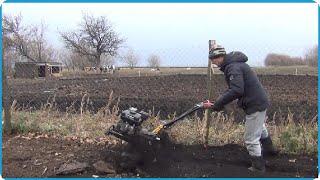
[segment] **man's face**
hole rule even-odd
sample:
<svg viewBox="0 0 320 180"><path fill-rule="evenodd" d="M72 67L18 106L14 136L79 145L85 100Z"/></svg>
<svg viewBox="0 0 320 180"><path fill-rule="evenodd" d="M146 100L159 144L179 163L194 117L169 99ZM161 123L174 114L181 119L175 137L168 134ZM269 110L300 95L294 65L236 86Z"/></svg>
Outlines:
<svg viewBox="0 0 320 180"><path fill-rule="evenodd" d="M218 66L219 68L222 63L223 63L223 59L225 58L221 57L217 57L219 58L214 58L210 59L212 64L214 64Z"/></svg>

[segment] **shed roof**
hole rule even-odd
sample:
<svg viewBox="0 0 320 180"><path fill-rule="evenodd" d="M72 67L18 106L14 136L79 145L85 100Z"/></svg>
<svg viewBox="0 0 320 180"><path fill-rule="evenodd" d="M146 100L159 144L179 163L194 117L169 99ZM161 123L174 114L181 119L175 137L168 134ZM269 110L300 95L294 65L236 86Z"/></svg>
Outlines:
<svg viewBox="0 0 320 180"><path fill-rule="evenodd" d="M47 64L49 66L62 66L62 63L58 62L17 62L14 64L31 64L39 66L46 65Z"/></svg>

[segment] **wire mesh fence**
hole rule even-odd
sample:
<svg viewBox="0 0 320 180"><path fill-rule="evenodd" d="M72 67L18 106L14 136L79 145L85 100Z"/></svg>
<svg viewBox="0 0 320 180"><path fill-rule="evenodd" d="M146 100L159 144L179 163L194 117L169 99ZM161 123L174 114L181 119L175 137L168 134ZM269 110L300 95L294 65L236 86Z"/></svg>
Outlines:
<svg viewBox="0 0 320 180"><path fill-rule="evenodd" d="M113 97L111 104L118 104L120 108L126 108L130 106L135 106L141 109L154 111L164 118L173 113L180 113L191 106L206 99L208 94L207 79L208 47L194 46L184 49L164 49L155 51L151 50L137 50L132 54L137 58L137 63L129 64L124 60L126 51L112 60L106 60L99 66L86 63L69 65L60 59L55 62L30 62L23 58L10 59L6 56L3 70L4 76L8 83L8 91L3 91L3 103L4 109L14 108L18 110L36 111L50 107L62 112L70 112L79 113L82 106L93 113L104 107L108 104L110 93ZM269 120L281 121L287 118L290 113L298 120L312 120L317 119L317 68L305 66L285 66L283 67L252 67L259 77L269 96L271 103L268 113ZM223 74L217 67L212 67L213 74L211 91L213 100L217 98L227 88ZM236 108L235 104L231 104L226 111L234 116L237 121L243 121L243 112ZM256 64L254 59L258 57L262 63L262 56L266 50L262 49L254 56L247 53L249 58L248 65ZM151 55L156 55L159 61L153 64L149 61ZM243 48L243 52L250 51ZM271 50L265 47L269 51Z"/></svg>

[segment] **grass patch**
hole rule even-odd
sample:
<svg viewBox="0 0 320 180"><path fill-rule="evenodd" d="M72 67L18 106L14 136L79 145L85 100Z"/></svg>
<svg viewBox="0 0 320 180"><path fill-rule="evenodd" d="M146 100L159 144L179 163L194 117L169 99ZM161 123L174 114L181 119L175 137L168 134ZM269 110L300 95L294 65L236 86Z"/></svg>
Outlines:
<svg viewBox="0 0 320 180"><path fill-rule="evenodd" d="M70 107L67 112L60 112L55 109L54 100L53 98L51 103L50 101L39 110L34 111L24 110L18 110L14 107L16 103L15 100L11 108L12 118L12 125L14 132L22 133L35 132L50 133L59 134L65 136L74 136L88 138L103 137L106 130L117 121L118 117L117 115L119 110L118 107L118 103L113 107L111 107L111 102L117 101L112 98L112 92L107 105L94 114L86 109L86 103L90 103L88 96L84 95L82 99L80 113L74 113L75 111Z"/></svg>
<svg viewBox="0 0 320 180"><path fill-rule="evenodd" d="M81 113L59 112L53 109L54 106L45 106L41 110L33 111L12 109L12 122L14 130L20 133L38 132L45 133L52 133L64 136L74 136L84 138L94 138L105 137L105 132L109 127L117 122L119 109L117 104L111 108L109 103L95 114L84 109L87 100L85 96L83 97ZM281 124L275 124L274 121L269 121L266 125L276 147L283 153L298 154L317 154L317 137L318 129L316 116L312 122L302 122L298 123L293 121L293 117L290 113L287 118L283 120ZM209 138L209 145L219 146L232 143L240 144L244 146L244 142L243 137L245 128L244 123L235 123L233 116L227 116L215 112L210 115ZM202 143L202 130L203 122L198 116L194 115L183 121L179 122L166 131L174 142L190 145ZM159 124L159 118L150 112L152 118L143 125L148 129L152 129ZM112 101L112 94L111 94L108 102ZM174 115L171 115L169 119L173 119Z"/></svg>
<svg viewBox="0 0 320 180"><path fill-rule="evenodd" d="M316 118L311 122L294 122L292 114L289 114L287 118L283 120L281 124L277 124L273 121L269 121L266 124L268 131L272 138L275 146L278 149L283 153L294 154L311 154L313 155L318 153L317 145L318 127ZM209 145L218 146L233 143L245 146L243 137L244 137L245 126L244 123L236 123L232 117L225 116L220 113L213 112L211 115L209 130ZM169 130L170 137L176 142L192 145L193 144L202 144L202 123L201 119L197 117L194 117L190 119L180 123Z"/></svg>

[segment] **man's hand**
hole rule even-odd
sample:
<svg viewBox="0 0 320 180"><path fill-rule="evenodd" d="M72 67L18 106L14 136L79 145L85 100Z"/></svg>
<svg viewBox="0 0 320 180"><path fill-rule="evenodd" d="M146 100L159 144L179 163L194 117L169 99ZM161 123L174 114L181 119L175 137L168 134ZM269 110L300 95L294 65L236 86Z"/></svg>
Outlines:
<svg viewBox="0 0 320 180"><path fill-rule="evenodd" d="M203 108L206 109L212 108L214 104L208 100L207 100L203 102L202 101Z"/></svg>

